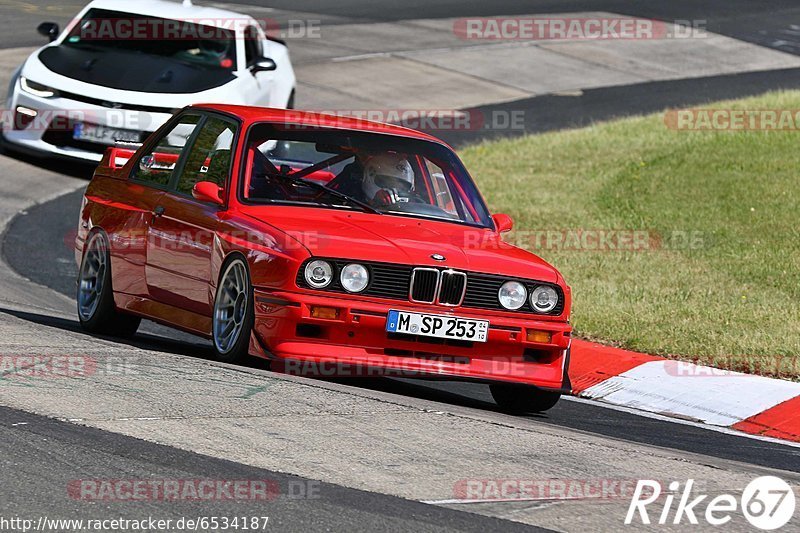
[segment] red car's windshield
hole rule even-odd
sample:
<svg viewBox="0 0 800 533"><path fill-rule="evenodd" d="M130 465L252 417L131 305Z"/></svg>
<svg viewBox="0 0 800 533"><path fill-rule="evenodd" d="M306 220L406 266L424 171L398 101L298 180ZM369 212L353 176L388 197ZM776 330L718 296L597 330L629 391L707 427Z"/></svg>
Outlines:
<svg viewBox="0 0 800 533"><path fill-rule="evenodd" d="M242 199L249 202L323 206L351 209L367 205L378 212L438 219L492 228L490 215L476 187L454 153L446 147L437 143L381 134L313 128L291 127L263 124L252 127L247 142L247 160L241 193Z"/></svg>

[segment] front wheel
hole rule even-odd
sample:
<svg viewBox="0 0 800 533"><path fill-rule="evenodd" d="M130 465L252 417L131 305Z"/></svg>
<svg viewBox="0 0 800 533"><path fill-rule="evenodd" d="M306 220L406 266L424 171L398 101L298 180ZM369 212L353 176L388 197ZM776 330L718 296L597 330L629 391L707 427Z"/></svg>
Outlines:
<svg viewBox="0 0 800 533"><path fill-rule="evenodd" d="M96 232L88 239L80 266L76 299L80 324L83 329L91 333L101 334L124 337L132 336L140 326L141 318L120 312L115 307L113 296L110 258L108 241L104 233Z"/></svg>
<svg viewBox="0 0 800 533"><path fill-rule="evenodd" d="M217 357L221 362L236 363L245 359L248 355L250 337L254 324L253 293L248 268L244 259L238 256L234 256L226 261L223 265L216 293L212 322L213 341Z"/></svg>
<svg viewBox="0 0 800 533"><path fill-rule="evenodd" d="M519 414L542 412L547 411L556 405L562 395L556 392L546 391L530 386L500 383L494 383L490 385L490 391L494 399L500 408L508 413Z"/></svg>

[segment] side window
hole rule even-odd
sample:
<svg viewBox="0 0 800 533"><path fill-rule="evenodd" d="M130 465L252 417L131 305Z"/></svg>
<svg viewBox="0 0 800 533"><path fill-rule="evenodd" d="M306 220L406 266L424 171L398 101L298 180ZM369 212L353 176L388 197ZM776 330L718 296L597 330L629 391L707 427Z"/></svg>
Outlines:
<svg viewBox="0 0 800 533"><path fill-rule="evenodd" d="M155 185L166 186L170 183L176 165L189 139L195 130L200 120L200 115L186 115L165 135L158 141L152 151L142 156L139 160L132 175L133 179Z"/></svg>
<svg viewBox="0 0 800 533"><path fill-rule="evenodd" d="M244 31L245 58L247 67L251 66L262 58L263 54L263 48L260 34L254 26L248 26Z"/></svg>
<svg viewBox="0 0 800 533"><path fill-rule="evenodd" d="M436 206L453 215L458 215L453 198L452 194L443 170L435 164L426 159L427 170L431 178L431 182Z"/></svg>
<svg viewBox="0 0 800 533"><path fill-rule="evenodd" d="M232 157L232 144L237 128L233 122L216 117L209 117L202 127L190 149L178 180L176 189L178 193L190 195L195 184L201 181L210 181L224 188L230 172Z"/></svg>

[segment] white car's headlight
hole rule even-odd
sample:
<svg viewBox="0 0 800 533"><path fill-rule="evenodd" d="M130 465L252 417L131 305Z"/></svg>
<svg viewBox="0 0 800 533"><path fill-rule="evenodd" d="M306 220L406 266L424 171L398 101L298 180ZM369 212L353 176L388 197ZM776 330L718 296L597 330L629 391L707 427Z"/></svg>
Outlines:
<svg viewBox="0 0 800 533"><path fill-rule="evenodd" d="M515 281L508 281L503 284L500 289L498 295L499 300L502 306L507 309L514 310L521 308L525 303L527 296L527 290L523 284Z"/></svg>
<svg viewBox="0 0 800 533"><path fill-rule="evenodd" d="M314 260L307 264L305 268L304 275L305 280L311 287L319 289L328 286L331 282L333 278L333 269L330 263L320 260Z"/></svg>
<svg viewBox="0 0 800 533"><path fill-rule="evenodd" d="M36 82L35 82L24 77L20 77L20 84L23 91L32 95L45 98L53 97L58 95L57 90Z"/></svg>
<svg viewBox="0 0 800 533"><path fill-rule="evenodd" d="M362 264L352 263L345 266L342 270L340 276L340 281L343 288L349 292L361 292L366 288L369 282L369 274L367 269Z"/></svg>
<svg viewBox="0 0 800 533"><path fill-rule="evenodd" d="M538 312L545 313L552 311L558 303L559 299L558 294L555 289L549 286L537 286L532 292L530 298L530 302L533 309Z"/></svg>

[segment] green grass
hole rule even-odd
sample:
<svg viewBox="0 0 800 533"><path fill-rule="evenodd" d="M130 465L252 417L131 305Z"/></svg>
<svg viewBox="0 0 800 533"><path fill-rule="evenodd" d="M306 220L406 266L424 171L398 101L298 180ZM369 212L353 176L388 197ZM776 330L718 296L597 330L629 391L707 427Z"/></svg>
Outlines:
<svg viewBox="0 0 800 533"><path fill-rule="evenodd" d="M479 144L460 152L494 212L508 212L514 219L518 242L557 266L573 289L573 322L577 336L630 349L728 368L797 379L800 374L800 132L685 132L667 128L663 113L598 124L585 128ZM521 230L606 229L647 230L663 235L695 235L695 246L674 245L646 251L555 250L532 247ZM707 108L800 109L800 92L782 92L749 99L703 106Z"/></svg>

